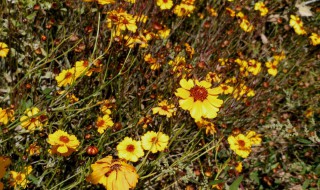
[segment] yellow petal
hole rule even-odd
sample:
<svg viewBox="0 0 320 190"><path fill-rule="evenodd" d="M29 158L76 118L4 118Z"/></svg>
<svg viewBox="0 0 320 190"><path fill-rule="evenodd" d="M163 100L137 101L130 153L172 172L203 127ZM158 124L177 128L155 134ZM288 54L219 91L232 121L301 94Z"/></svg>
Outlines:
<svg viewBox="0 0 320 190"><path fill-rule="evenodd" d="M68 148L65 146L59 146L57 150L59 153L64 153L68 152Z"/></svg>
<svg viewBox="0 0 320 190"><path fill-rule="evenodd" d="M211 105L212 105L219 108L223 103L224 102L216 97L218 96L213 96L209 95L207 98Z"/></svg>
<svg viewBox="0 0 320 190"><path fill-rule="evenodd" d="M185 79L181 79L180 82L181 87L187 90L190 90L193 86L194 88L194 84L193 80L189 79L188 81Z"/></svg>
<svg viewBox="0 0 320 190"><path fill-rule="evenodd" d="M221 87L215 87L217 88L207 89L208 93L208 94L213 95L217 95L222 93L223 91Z"/></svg>
<svg viewBox="0 0 320 190"><path fill-rule="evenodd" d="M211 87L211 83L210 83L206 81L199 81L201 82L196 81L197 85L201 86L205 88L210 88Z"/></svg>
<svg viewBox="0 0 320 190"><path fill-rule="evenodd" d="M179 104L182 109L186 110L190 110L193 106L194 102L194 98L193 97L189 97L189 98L181 100L179 100Z"/></svg>
<svg viewBox="0 0 320 190"><path fill-rule="evenodd" d="M191 117L195 119L199 119L203 116L203 112L202 105L201 106L202 102L198 101L197 101L195 102L194 102L193 106L190 111Z"/></svg>
<svg viewBox="0 0 320 190"><path fill-rule="evenodd" d="M176 93L174 94L177 96L181 98L186 99L189 97L190 97L190 92L187 90L183 88L178 88Z"/></svg>

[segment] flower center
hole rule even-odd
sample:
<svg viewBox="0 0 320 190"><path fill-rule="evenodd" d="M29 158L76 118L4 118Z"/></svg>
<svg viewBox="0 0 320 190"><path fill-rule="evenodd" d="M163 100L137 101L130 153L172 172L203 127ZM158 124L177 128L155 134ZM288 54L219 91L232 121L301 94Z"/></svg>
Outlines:
<svg viewBox="0 0 320 190"><path fill-rule="evenodd" d="M134 152L135 148L133 144L132 146L131 144L127 146L126 150L129 152Z"/></svg>
<svg viewBox="0 0 320 190"><path fill-rule="evenodd" d="M65 79L70 79L68 78L72 77L73 74L71 72L67 72L65 76Z"/></svg>
<svg viewBox="0 0 320 190"><path fill-rule="evenodd" d="M194 101L201 100L199 101L203 101L207 98L208 94L208 90L207 92L206 88L199 86L195 85L197 86L194 86L194 87L190 89L190 94L194 99Z"/></svg>
<svg viewBox="0 0 320 190"><path fill-rule="evenodd" d="M238 140L238 142L239 146L243 148L245 146L245 142L242 140Z"/></svg>
<svg viewBox="0 0 320 190"><path fill-rule="evenodd" d="M21 181L22 179L21 175L19 175L21 174L17 175L16 180L17 181Z"/></svg>
<svg viewBox="0 0 320 190"><path fill-rule="evenodd" d="M110 167L110 168L112 171L117 170L121 168L121 165L119 164L115 164Z"/></svg>
<svg viewBox="0 0 320 190"><path fill-rule="evenodd" d="M153 137L151 140L152 143L156 143L157 141L157 137Z"/></svg>
<svg viewBox="0 0 320 190"><path fill-rule="evenodd" d="M168 111L168 107L167 106L163 106L160 108L166 111Z"/></svg>
<svg viewBox="0 0 320 190"><path fill-rule="evenodd" d="M224 90L228 90L228 86L222 86L223 91Z"/></svg>
<svg viewBox="0 0 320 190"><path fill-rule="evenodd" d="M37 119L35 118L31 118L30 122L33 123L37 121Z"/></svg>
<svg viewBox="0 0 320 190"><path fill-rule="evenodd" d="M68 143L69 142L69 138L66 136L62 136L58 139L61 141L65 143Z"/></svg>
<svg viewBox="0 0 320 190"><path fill-rule="evenodd" d="M103 120L101 120L97 122L97 126L100 127L102 127L105 123L105 121Z"/></svg>

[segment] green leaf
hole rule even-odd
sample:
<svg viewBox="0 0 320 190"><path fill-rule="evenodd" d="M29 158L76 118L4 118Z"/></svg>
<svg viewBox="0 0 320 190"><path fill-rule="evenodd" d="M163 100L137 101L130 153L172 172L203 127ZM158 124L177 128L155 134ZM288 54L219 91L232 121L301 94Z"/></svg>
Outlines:
<svg viewBox="0 0 320 190"><path fill-rule="evenodd" d="M250 179L251 180L258 184L260 184L259 175L258 177L258 173L256 170L255 172L251 172L249 177Z"/></svg>
<svg viewBox="0 0 320 190"><path fill-rule="evenodd" d="M240 184L243 179L243 175L242 175L236 179L230 186L229 189L232 190L238 190Z"/></svg>
<svg viewBox="0 0 320 190"><path fill-rule="evenodd" d="M216 180L209 182L209 185L214 185L224 182L224 180Z"/></svg>
<svg viewBox="0 0 320 190"><path fill-rule="evenodd" d="M34 185L35 184L38 184L38 180L39 181L34 175L30 174L28 175L28 179L32 181Z"/></svg>
<svg viewBox="0 0 320 190"><path fill-rule="evenodd" d="M306 139L300 138L298 138L297 141L305 144L311 144L312 142Z"/></svg>
<svg viewBox="0 0 320 190"><path fill-rule="evenodd" d="M303 184L302 186L303 190L306 190L310 183L310 180L308 178Z"/></svg>

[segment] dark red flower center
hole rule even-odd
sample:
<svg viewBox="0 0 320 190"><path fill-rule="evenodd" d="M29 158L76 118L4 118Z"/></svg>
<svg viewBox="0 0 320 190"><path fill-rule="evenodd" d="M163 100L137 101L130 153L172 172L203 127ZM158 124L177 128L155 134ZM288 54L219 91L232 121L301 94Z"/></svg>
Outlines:
<svg viewBox="0 0 320 190"><path fill-rule="evenodd" d="M163 106L160 108L166 111L168 111L168 107L167 106Z"/></svg>
<svg viewBox="0 0 320 190"><path fill-rule="evenodd" d="M105 121L103 120L99 120L97 123L98 128L99 127L102 127L105 123Z"/></svg>
<svg viewBox="0 0 320 190"><path fill-rule="evenodd" d="M69 142L69 138L66 136L62 136L58 139L61 141L65 143L68 143Z"/></svg>
<svg viewBox="0 0 320 190"><path fill-rule="evenodd" d="M132 146L131 144L127 146L126 150L129 152L134 152L135 148L133 144Z"/></svg>
<svg viewBox="0 0 320 190"><path fill-rule="evenodd" d="M72 77L73 74L71 72L67 72L65 76L66 80L67 79L71 77Z"/></svg>
<svg viewBox="0 0 320 190"><path fill-rule="evenodd" d="M197 86L194 86L194 87L190 89L190 94L194 99L194 101L201 100L199 101L204 101L207 97L208 96L208 92L206 88L199 86L195 85Z"/></svg>
<svg viewBox="0 0 320 190"><path fill-rule="evenodd" d="M238 142L239 146L244 147L245 146L245 142L242 140L238 140Z"/></svg>

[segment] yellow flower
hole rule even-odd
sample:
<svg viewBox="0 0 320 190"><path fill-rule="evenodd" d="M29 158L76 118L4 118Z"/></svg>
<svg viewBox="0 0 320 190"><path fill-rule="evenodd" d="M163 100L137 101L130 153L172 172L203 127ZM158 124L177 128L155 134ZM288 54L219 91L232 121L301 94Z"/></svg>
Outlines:
<svg viewBox="0 0 320 190"><path fill-rule="evenodd" d="M37 128L40 130L42 130L43 125L46 124L47 118L45 115L39 115L40 110L36 107L32 107L34 108L29 108L23 113L27 114L25 115L20 118L21 126L26 129L32 131L33 131Z"/></svg>
<svg viewBox="0 0 320 190"><path fill-rule="evenodd" d="M102 5L111 4L115 3L115 0L97 0L98 2L98 4Z"/></svg>
<svg viewBox="0 0 320 190"><path fill-rule="evenodd" d="M8 45L6 43L2 42L0 42L0 57L6 57L9 51Z"/></svg>
<svg viewBox="0 0 320 190"><path fill-rule="evenodd" d="M208 8L207 10L211 16L216 17L218 16L218 13L212 8Z"/></svg>
<svg viewBox="0 0 320 190"><path fill-rule="evenodd" d="M242 162L237 162L235 166L235 170L239 173L241 173L243 168Z"/></svg>
<svg viewBox="0 0 320 190"><path fill-rule="evenodd" d="M53 154L55 153L59 153L63 156L68 156L76 150L80 143L76 137L75 135L69 135L68 133L61 130L57 130L55 133L51 134L49 134L47 142L51 145L53 146L51 150Z"/></svg>
<svg viewBox="0 0 320 190"><path fill-rule="evenodd" d="M224 84L220 84L220 86L219 86L221 89L224 95L225 94L231 94L233 92L234 88L231 86Z"/></svg>
<svg viewBox="0 0 320 190"><path fill-rule="evenodd" d="M87 61L83 61L84 60L80 61L77 61L75 64L75 77L77 78L81 76L83 72L84 72L86 71L86 75L89 76L91 76L92 72L91 70L91 72L87 69L89 69L89 62Z"/></svg>
<svg viewBox="0 0 320 190"><path fill-rule="evenodd" d="M212 135L216 133L215 125L213 123L206 120L202 118L201 119L196 121L197 126L200 128L205 128L206 135L210 134Z"/></svg>
<svg viewBox="0 0 320 190"><path fill-rule="evenodd" d="M144 56L144 60L151 65L151 70L155 70L159 69L161 65L160 64L155 58L154 59L150 53Z"/></svg>
<svg viewBox="0 0 320 190"><path fill-rule="evenodd" d="M248 65L247 70L253 74L253 75L257 75L261 70L261 63L253 59L252 59L248 61Z"/></svg>
<svg viewBox="0 0 320 190"><path fill-rule="evenodd" d="M256 134L256 132L254 131L249 131L246 135L247 138L251 141L251 145L260 145L262 140L261 137L261 135L260 134Z"/></svg>
<svg viewBox="0 0 320 190"><path fill-rule="evenodd" d="M10 185L16 189L18 189L23 188L23 189L27 188L27 184L31 182L28 179L27 181L27 177L32 171L32 167L30 166L24 168L24 172L22 172L10 171L11 177Z"/></svg>
<svg viewBox="0 0 320 190"><path fill-rule="evenodd" d="M290 15L290 18L289 25L294 28L296 34L301 35L307 34L305 30L303 28L303 24L302 20L298 17L293 15Z"/></svg>
<svg viewBox="0 0 320 190"><path fill-rule="evenodd" d="M93 170L91 174L88 176L87 181L88 181L94 184L101 184L108 190L128 190L135 187L138 181L139 176L138 175L135 168L131 165L127 164L124 160L120 159L113 159L112 156L108 156L104 158L97 161L93 164L91 166L92 170Z"/></svg>
<svg viewBox="0 0 320 190"><path fill-rule="evenodd" d="M252 24L251 26L251 23L247 20L246 19L242 19L240 25L241 28L246 32L251 32L254 28Z"/></svg>
<svg viewBox="0 0 320 190"><path fill-rule="evenodd" d="M205 78L206 81L210 83L215 83L213 82L217 83L220 82L221 78L219 77L221 76L216 73L212 72L208 72Z"/></svg>
<svg viewBox="0 0 320 190"><path fill-rule="evenodd" d="M137 15L135 16L134 17L137 22L139 22L146 23L146 22L148 18L148 16L143 14L142 14L138 16Z"/></svg>
<svg viewBox="0 0 320 190"><path fill-rule="evenodd" d="M241 19L243 19L245 16L243 12L239 12L236 14L236 18L237 17Z"/></svg>
<svg viewBox="0 0 320 190"><path fill-rule="evenodd" d="M281 53L277 55L274 55L273 57L275 61L281 61L285 59L286 57L285 53L282 51L281 52Z"/></svg>
<svg viewBox="0 0 320 190"><path fill-rule="evenodd" d="M138 125L144 124L143 125L142 127L145 129L152 123L152 117L149 115L148 115L145 117L140 118L137 124Z"/></svg>
<svg viewBox="0 0 320 190"><path fill-rule="evenodd" d="M140 157L144 156L144 154L143 150L141 146L141 142L140 141L136 141L131 138L127 137L125 137L123 141L120 142L117 146L118 154L119 158L122 158L129 161L136 162L137 162Z"/></svg>
<svg viewBox="0 0 320 190"><path fill-rule="evenodd" d="M160 8L161 10L170 9L171 9L171 8L173 5L173 1L171 0L157 0L157 4Z"/></svg>
<svg viewBox="0 0 320 190"><path fill-rule="evenodd" d="M0 125L4 124L5 126L9 121L13 121L15 119L14 116L14 110L10 108L4 109L0 108Z"/></svg>
<svg viewBox="0 0 320 190"><path fill-rule="evenodd" d="M250 139L243 135L244 134L240 134L236 136L229 136L228 138L228 142L230 145L230 149L234 151L235 151L235 153L243 158L247 158L251 151L251 143Z"/></svg>
<svg viewBox="0 0 320 190"><path fill-rule="evenodd" d="M148 132L144 134L141 138L142 144L143 149L145 150L149 150L153 153L155 153L159 151L162 151L167 147L169 139L169 136L160 132L157 133L153 131L148 131Z"/></svg>
<svg viewBox="0 0 320 190"><path fill-rule="evenodd" d="M101 104L100 107L100 111L105 115L109 115L111 114L111 110L110 110L113 106L111 101L109 100L104 100L98 103Z"/></svg>
<svg viewBox="0 0 320 190"><path fill-rule="evenodd" d="M263 16L267 15L268 11L268 9L265 5L264 2L257 2L256 4L255 2L254 10L259 10L260 11L260 15Z"/></svg>
<svg viewBox="0 0 320 190"><path fill-rule="evenodd" d="M184 44L186 48L186 52L187 52L190 58L192 58L195 52L194 48L193 48L187 43Z"/></svg>
<svg viewBox="0 0 320 190"><path fill-rule="evenodd" d="M135 0L124 0L127 2L131 3L135 3Z"/></svg>
<svg viewBox="0 0 320 190"><path fill-rule="evenodd" d="M169 35L171 30L165 27L163 29L158 31L158 35L159 35L161 39L166 39Z"/></svg>
<svg viewBox="0 0 320 190"><path fill-rule="evenodd" d="M222 100L218 99L218 95L222 92L221 88L210 88L211 84L205 81L192 80L180 79L180 84L182 88L178 88L175 95L181 98L179 102L180 107L185 110L188 110L193 118L197 120L202 117L209 118L215 118L223 102Z"/></svg>
<svg viewBox="0 0 320 190"><path fill-rule="evenodd" d="M317 33L312 33L310 37L309 37L311 40L311 44L314 46L316 46L320 44L320 35L316 34Z"/></svg>
<svg viewBox="0 0 320 190"><path fill-rule="evenodd" d="M76 77L75 72L75 68L70 68L72 69L62 70L62 71L59 75L55 77L55 78L57 82L59 87L66 86L69 84L71 84L75 81Z"/></svg>
<svg viewBox="0 0 320 190"><path fill-rule="evenodd" d="M78 99L74 94L70 93L67 93L66 96L69 100L71 102L69 103L74 103L78 101L79 101L79 97ZM64 91L57 91L58 94L61 95L65 93L66 93L66 91L62 90Z"/></svg>
<svg viewBox="0 0 320 190"><path fill-rule="evenodd" d="M113 24L114 25L115 25L117 29L117 33L119 33L118 29L119 30L124 30L128 29L129 31L136 32L137 28L136 23L136 19L132 16L134 15L129 14L125 11L121 9L117 10L115 10L108 12L107 23L108 27L111 28Z"/></svg>
<svg viewBox="0 0 320 190"><path fill-rule="evenodd" d="M164 115L168 117L169 118L173 115L174 115L176 110L174 105L172 104L168 104L167 100L165 100L161 101L158 105L158 107L152 108L153 114L157 114L158 113L160 115Z"/></svg>
<svg viewBox="0 0 320 190"><path fill-rule="evenodd" d="M186 16L190 16L190 14L194 11L195 7L195 6L188 4L180 3L182 4L180 4L176 6L175 6L174 10L174 14L175 14L180 17Z"/></svg>
<svg viewBox="0 0 320 190"><path fill-rule="evenodd" d="M31 144L30 144L28 149L27 150L28 154L29 152L29 156L38 155L40 154L40 150L41 150L40 146L37 145L37 143L33 143Z"/></svg>
<svg viewBox="0 0 320 190"><path fill-rule="evenodd" d="M279 62L277 61L274 61L270 62L266 62L266 66L268 69L268 73L273 76L276 76L278 71L277 70L277 66Z"/></svg>
<svg viewBox="0 0 320 190"><path fill-rule="evenodd" d="M236 16L235 11L230 8L227 7L226 10L228 14L232 17L235 17Z"/></svg>
<svg viewBox="0 0 320 190"><path fill-rule="evenodd" d="M98 117L97 122L96 120L96 125L98 128L98 133L102 134L106 129L112 127L114 124L111 117L107 114L102 117Z"/></svg>

